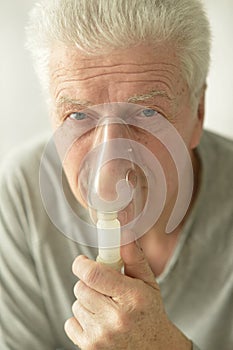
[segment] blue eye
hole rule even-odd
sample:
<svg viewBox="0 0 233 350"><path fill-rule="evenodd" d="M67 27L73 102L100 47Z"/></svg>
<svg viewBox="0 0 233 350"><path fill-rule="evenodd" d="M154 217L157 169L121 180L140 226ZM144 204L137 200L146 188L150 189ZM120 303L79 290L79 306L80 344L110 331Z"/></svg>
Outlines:
<svg viewBox="0 0 233 350"><path fill-rule="evenodd" d="M82 120L86 118L87 116L85 113L81 112L73 112L75 113L71 113L69 117L72 119L78 120Z"/></svg>
<svg viewBox="0 0 233 350"><path fill-rule="evenodd" d="M155 110L151 109L147 108L149 109L144 109L142 112L142 114L146 117L151 117L157 114L157 112Z"/></svg>

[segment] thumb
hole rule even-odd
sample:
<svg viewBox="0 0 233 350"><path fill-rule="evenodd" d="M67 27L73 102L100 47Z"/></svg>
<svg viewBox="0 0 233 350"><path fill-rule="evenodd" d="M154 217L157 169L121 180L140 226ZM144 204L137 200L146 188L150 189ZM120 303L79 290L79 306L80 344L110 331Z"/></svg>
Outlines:
<svg viewBox="0 0 233 350"><path fill-rule="evenodd" d="M128 244L121 246L121 256L124 262L124 269L125 275L126 275L130 277L139 279L150 285L154 288L158 290L159 290L158 284L156 283L154 274L153 273L143 252L136 242L135 241Z"/></svg>

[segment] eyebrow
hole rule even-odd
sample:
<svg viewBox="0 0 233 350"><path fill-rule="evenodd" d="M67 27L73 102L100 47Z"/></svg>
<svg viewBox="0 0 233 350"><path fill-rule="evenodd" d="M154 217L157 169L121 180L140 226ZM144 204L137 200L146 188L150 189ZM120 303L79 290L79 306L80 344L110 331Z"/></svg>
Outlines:
<svg viewBox="0 0 233 350"><path fill-rule="evenodd" d="M173 100L172 99L165 90L152 90L147 93L140 95L135 95L131 97L130 96L127 100L128 103L135 103L139 101L142 102L151 98L155 96L162 96L168 98L169 100Z"/></svg>
<svg viewBox="0 0 233 350"><path fill-rule="evenodd" d="M172 99L165 90L152 90L144 94L134 95L130 97L125 102L132 103L142 102L156 96L160 96L168 98L169 100L173 100ZM70 104L81 107L88 107L96 105L93 102L86 100L73 99L66 96L63 96L58 99L57 104L58 108L64 104Z"/></svg>
<svg viewBox="0 0 233 350"><path fill-rule="evenodd" d="M64 96L60 97L57 101L57 106L60 107L62 105L67 103L68 104L72 104L78 106L85 107L89 107L94 105L95 104L90 101L86 100L72 99L66 96Z"/></svg>

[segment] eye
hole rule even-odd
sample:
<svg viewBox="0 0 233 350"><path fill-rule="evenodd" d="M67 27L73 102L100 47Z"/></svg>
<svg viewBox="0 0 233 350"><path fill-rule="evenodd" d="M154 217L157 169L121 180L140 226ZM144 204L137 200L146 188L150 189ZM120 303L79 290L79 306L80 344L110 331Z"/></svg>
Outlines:
<svg viewBox="0 0 233 350"><path fill-rule="evenodd" d="M141 116L150 117L155 116L158 112L153 109L148 108L143 110L142 110L141 114L143 115Z"/></svg>
<svg viewBox="0 0 233 350"><path fill-rule="evenodd" d="M69 116L69 118L76 120L82 120L88 117L87 116L85 113L81 112L73 112L75 113L71 113Z"/></svg>

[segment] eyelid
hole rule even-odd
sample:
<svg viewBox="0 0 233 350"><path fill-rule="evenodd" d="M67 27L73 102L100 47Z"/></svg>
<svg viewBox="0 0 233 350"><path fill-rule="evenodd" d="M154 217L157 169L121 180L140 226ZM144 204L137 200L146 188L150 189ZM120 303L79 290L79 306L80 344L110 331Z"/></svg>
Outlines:
<svg viewBox="0 0 233 350"><path fill-rule="evenodd" d="M144 106L146 107L142 109L151 109L155 110L158 114L170 121L172 120L172 117L168 115L168 114L161 110L161 108L153 106Z"/></svg>
<svg viewBox="0 0 233 350"><path fill-rule="evenodd" d="M69 114L68 118L72 118L71 119L80 121L85 119L89 116L85 113L83 112L73 112ZM77 119L74 117L71 116L76 114L79 114L80 119Z"/></svg>
<svg viewBox="0 0 233 350"><path fill-rule="evenodd" d="M136 115L139 116L144 117L142 118L148 117L150 116L142 115L144 114L142 113L146 110L151 110L155 112L154 115L151 116L152 117L158 114L159 113L160 113L157 109L150 106L141 106L141 107L138 111Z"/></svg>
<svg viewBox="0 0 233 350"><path fill-rule="evenodd" d="M73 113L85 113L89 118L97 120L98 118L99 120L99 116L90 109L89 110L86 108L81 108L77 106L65 106L64 110L62 111L58 111L60 112L59 115L60 115L59 119L61 122L62 123ZM172 122L173 118L162 111L161 110L161 109L156 106L152 106L148 105L142 106L141 104L141 107L137 114L139 115L143 110L147 109L151 109L158 113L154 114L156 115L158 114L160 115L168 120Z"/></svg>
<svg viewBox="0 0 233 350"><path fill-rule="evenodd" d="M99 118L99 117L97 113L89 109L80 109L78 110L73 110L69 112L67 112L64 120L65 120L70 117L71 114L80 113L82 113L86 115L86 118L82 119L79 120L84 120L88 118L94 120L100 119ZM75 118L70 118L73 119Z"/></svg>
<svg viewBox="0 0 233 350"><path fill-rule="evenodd" d="M73 113L86 113L84 108L80 108L76 106L66 106L63 110L61 114L62 115L64 120L68 117Z"/></svg>
<svg viewBox="0 0 233 350"><path fill-rule="evenodd" d="M144 108L142 111L145 117L153 117L157 115L158 114L158 110L157 112L154 108ZM150 113L150 112L152 112L151 116Z"/></svg>
<svg viewBox="0 0 233 350"><path fill-rule="evenodd" d="M60 115L62 120L65 120L68 116L69 114L79 112L83 112L86 108L80 105L79 107L79 105L67 102L68 103L63 103L57 106L57 114Z"/></svg>

